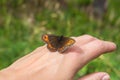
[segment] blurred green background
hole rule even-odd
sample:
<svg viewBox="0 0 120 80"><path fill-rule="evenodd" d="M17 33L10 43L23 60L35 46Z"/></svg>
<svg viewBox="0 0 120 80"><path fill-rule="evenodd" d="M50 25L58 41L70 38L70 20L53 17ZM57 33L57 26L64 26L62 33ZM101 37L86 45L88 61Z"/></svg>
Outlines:
<svg viewBox="0 0 120 80"><path fill-rule="evenodd" d="M45 33L55 34L59 35L70 36L79 36L84 34L88 34L96 37L100 39L112 41L116 43L117 45L117 50L114 52L107 54L105 54L94 60L88 64L80 71L78 73L76 76L77 77L94 72L103 71L104 71L110 74L111 78L111 80L120 80L120 28L120 7L119 9L120 1L118 0L107 0L108 6L107 8L98 1L99 4L95 3L97 5L93 5L94 1L92 0L0 0L0 69L2 69L8 66L14 62L16 60L32 51L36 48L43 45L44 44L42 40L41 39L41 35ZM101 5L103 6L98 6Z"/></svg>

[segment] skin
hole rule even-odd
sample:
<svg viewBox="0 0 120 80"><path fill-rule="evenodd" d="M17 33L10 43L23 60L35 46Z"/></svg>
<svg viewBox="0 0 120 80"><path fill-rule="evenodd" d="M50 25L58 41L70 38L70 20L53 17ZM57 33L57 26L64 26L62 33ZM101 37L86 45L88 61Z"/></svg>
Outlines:
<svg viewBox="0 0 120 80"><path fill-rule="evenodd" d="M73 37L76 41L76 43L67 50L64 54L60 54L57 52L51 52L47 49L46 45L39 47L29 54L21 58L8 67L0 71L0 80L73 80L74 77L77 72L89 62L94 59L98 57L104 53L109 52L110 52L116 49L116 47L115 43L107 41L100 40L96 38L89 35L85 35L77 37ZM103 72L96 72L98 73L93 73L82 77L77 80L109 80L109 76L107 73Z"/></svg>

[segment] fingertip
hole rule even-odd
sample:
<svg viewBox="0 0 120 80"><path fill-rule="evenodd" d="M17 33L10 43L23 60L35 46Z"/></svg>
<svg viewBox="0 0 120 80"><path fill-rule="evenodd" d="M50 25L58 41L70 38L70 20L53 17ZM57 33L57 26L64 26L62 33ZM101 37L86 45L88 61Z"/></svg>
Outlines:
<svg viewBox="0 0 120 80"><path fill-rule="evenodd" d="M108 73L104 72L95 72L97 73L93 73L82 77L77 80L110 80L110 77Z"/></svg>
<svg viewBox="0 0 120 80"><path fill-rule="evenodd" d="M114 42L106 41L103 42L107 45L105 46L109 46L107 50L109 52L116 50L117 46Z"/></svg>

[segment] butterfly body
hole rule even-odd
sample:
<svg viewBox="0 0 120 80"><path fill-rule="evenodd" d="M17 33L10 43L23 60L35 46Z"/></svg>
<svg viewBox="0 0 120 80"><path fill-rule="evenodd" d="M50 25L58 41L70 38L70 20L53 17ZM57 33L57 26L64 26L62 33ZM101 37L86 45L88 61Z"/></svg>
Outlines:
<svg viewBox="0 0 120 80"><path fill-rule="evenodd" d="M43 41L45 41L47 43L47 47L50 51L54 52L57 51L61 53L65 51L69 48L69 46L73 45L75 42L75 40L71 38L62 36L57 36L48 34L44 34L42 37Z"/></svg>

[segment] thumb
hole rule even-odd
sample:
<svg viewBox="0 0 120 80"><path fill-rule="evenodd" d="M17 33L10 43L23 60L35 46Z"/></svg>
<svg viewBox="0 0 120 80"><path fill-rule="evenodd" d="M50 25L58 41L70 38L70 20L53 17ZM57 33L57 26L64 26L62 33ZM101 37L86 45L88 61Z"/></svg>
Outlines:
<svg viewBox="0 0 120 80"><path fill-rule="evenodd" d="M110 80L110 77L107 73L103 72L95 72L97 73L93 73L82 77L77 80Z"/></svg>

